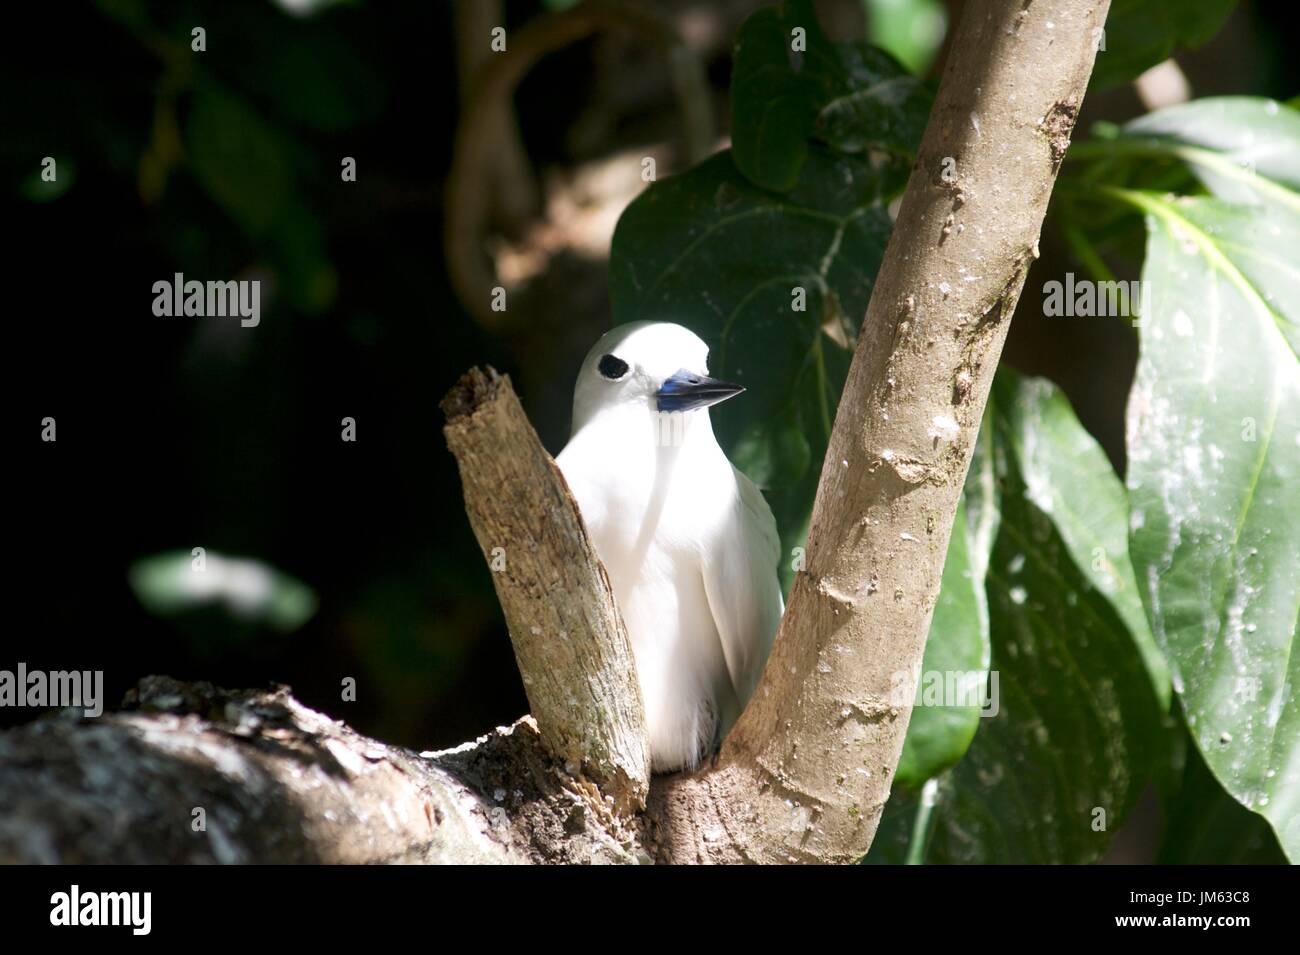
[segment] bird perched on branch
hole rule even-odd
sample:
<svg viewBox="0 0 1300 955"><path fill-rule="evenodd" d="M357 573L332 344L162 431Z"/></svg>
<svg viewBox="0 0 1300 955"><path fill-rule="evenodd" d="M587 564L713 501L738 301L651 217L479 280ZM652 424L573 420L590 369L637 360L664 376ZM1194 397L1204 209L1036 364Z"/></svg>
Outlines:
<svg viewBox="0 0 1300 955"><path fill-rule="evenodd" d="M609 578L630 637L644 704L654 772L694 768L721 742L753 692L767 658L784 607L776 571L780 546L773 516L760 491L730 463L714 438L708 408L745 389L707 376L708 345L688 329L671 323L638 322L619 326L602 337L584 361L575 388L572 437L556 461L569 484Z"/></svg>

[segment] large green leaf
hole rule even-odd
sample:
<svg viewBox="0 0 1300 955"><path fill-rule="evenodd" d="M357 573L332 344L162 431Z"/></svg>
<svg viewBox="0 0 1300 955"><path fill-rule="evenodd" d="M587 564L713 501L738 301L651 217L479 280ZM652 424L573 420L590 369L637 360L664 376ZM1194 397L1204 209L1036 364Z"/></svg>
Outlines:
<svg viewBox="0 0 1300 955"><path fill-rule="evenodd" d="M842 153L861 154L873 148L906 155L916 149L928 115L932 94L884 50L864 44L831 42L820 29L809 0L789 0L774 7L762 9L745 21L738 34L733 61L732 98L732 136L735 165L752 183L777 192L794 187L810 148L809 139L817 139Z"/></svg>
<svg viewBox="0 0 1300 955"><path fill-rule="evenodd" d="M1068 402L1044 379L1022 381L1019 387L1017 426L1002 433L1013 443L1029 498L1037 509L1050 517L1075 566L1083 573L1089 585L1101 591L1120 616L1147 668L1155 694L1165 709L1169 705L1171 693L1169 669L1150 629L1128 552L1127 527L1128 505L1124 487L1098 443L1080 426Z"/></svg>
<svg viewBox="0 0 1300 955"><path fill-rule="evenodd" d="M1132 807L1162 748L1164 721L1148 667L1129 628L1132 613L1120 609L1127 593L1112 582L1101 583L1089 550L1077 542L1123 540L1124 514L1112 505L1119 479L1087 466L1102 453L1078 423L1063 396L1045 382L1020 379L1005 368L998 373L984 427L991 432L1001 518L986 580L999 711L982 722L967 753L950 771L927 784L920 797L896 789L867 861L994 862L1088 862L1099 857ZM1045 489L1078 460L1085 463L1070 486L1071 508ZM1132 579L1121 547L1106 553L1115 578Z"/></svg>
<svg viewBox="0 0 1300 955"><path fill-rule="evenodd" d="M277 114L292 122L317 131L341 133L376 118L382 106L383 88L371 63L359 52L366 47L327 21L289 21L265 15L253 18L260 29L250 29L241 42L249 50L240 68L240 85L268 99Z"/></svg>
<svg viewBox="0 0 1300 955"><path fill-rule="evenodd" d="M738 173L727 151L685 173L654 184L623 213L614 236L610 264L611 293L615 323L644 319L671 320L691 328L712 345L710 372L746 385L748 392L740 399L719 407L714 421L721 441L738 465L767 490L787 548L800 545L850 355L845 343L863 315L891 227L885 204L901 185L903 171L894 165L878 169L862 158L835 155L816 145L810 151L799 182L785 195L758 189Z"/></svg>
<svg viewBox="0 0 1300 955"><path fill-rule="evenodd" d="M1192 736L1218 779L1235 798L1269 818L1291 860L1300 862L1300 710L1294 696L1300 681L1300 654L1294 653L1300 597L1300 513L1296 491L1300 470L1300 218L1283 204L1243 207L1211 198L1174 199L1145 193L1110 191L1145 210L1149 237L1142 278L1148 303L1143 316L1141 349L1128 420L1130 548L1155 636L1166 651Z"/></svg>
<svg viewBox="0 0 1300 955"><path fill-rule="evenodd" d="M1125 125L1119 138L1101 148L1114 153L1161 156L1186 162L1213 194L1223 199L1251 204L1270 203L1300 211L1300 203L1295 194L1300 188L1300 112L1271 99L1254 97L1219 97L1193 101L1150 113Z"/></svg>
<svg viewBox="0 0 1300 955"><path fill-rule="evenodd" d="M1235 0L1112 0L1105 26L1104 48L1098 50L1091 82L1092 89L1104 89L1130 80L1169 57L1178 48L1193 48L1203 45L1217 33L1235 5Z"/></svg>

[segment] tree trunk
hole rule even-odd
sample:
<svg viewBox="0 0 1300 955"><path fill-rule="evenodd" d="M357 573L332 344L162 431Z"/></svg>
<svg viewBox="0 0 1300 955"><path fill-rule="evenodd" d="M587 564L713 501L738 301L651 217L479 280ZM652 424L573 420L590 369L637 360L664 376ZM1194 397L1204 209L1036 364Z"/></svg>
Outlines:
<svg viewBox="0 0 1300 955"><path fill-rule="evenodd" d="M990 0L965 5L936 101L876 284L839 408L817 492L804 570L797 575L772 655L754 698L711 765L694 774L654 778L642 812L644 724L627 640L572 500L502 381L471 387L449 407L448 438L461 467L471 519L489 561L500 546L511 571L495 578L535 716L453 750L423 756L366 739L293 701L286 691L231 693L154 678L142 682L133 711L92 720L48 718L0 736L0 861L774 861L853 862L867 852L890 788L911 711L890 693L919 669L959 495L997 361L1089 76L1109 0ZM551 675L538 636L563 630L570 637ZM480 408L492 421L466 436ZM205 809L206 831L194 831L195 809ZM513 495L533 503L512 509Z"/></svg>

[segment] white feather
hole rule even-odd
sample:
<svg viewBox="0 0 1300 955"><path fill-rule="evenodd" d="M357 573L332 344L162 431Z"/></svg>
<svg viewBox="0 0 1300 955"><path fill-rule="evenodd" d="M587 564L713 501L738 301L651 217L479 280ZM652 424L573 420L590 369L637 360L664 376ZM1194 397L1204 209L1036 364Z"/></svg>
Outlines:
<svg viewBox="0 0 1300 955"><path fill-rule="evenodd" d="M687 329L667 323L637 323L618 327L602 338L584 362L575 390L573 435L557 460L577 500L597 552L605 566L629 632L646 709L653 768L660 772L695 767L730 729L757 684L780 619L782 600L776 573L779 549L775 523L761 492L730 464L714 438L707 408L669 414L657 411L656 392L679 369L706 375L707 345ZM601 357L612 354L629 365L626 376L612 382L598 370Z"/></svg>

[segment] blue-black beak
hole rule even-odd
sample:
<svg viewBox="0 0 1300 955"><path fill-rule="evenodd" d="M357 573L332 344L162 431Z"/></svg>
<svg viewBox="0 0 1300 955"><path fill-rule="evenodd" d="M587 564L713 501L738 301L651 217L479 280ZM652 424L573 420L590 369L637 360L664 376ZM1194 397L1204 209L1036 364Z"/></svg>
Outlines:
<svg viewBox="0 0 1300 955"><path fill-rule="evenodd" d="M744 391L745 387L681 369L667 379L656 393L658 411L663 412L679 412L712 406Z"/></svg>

